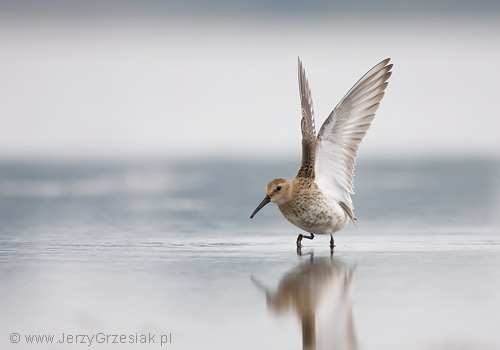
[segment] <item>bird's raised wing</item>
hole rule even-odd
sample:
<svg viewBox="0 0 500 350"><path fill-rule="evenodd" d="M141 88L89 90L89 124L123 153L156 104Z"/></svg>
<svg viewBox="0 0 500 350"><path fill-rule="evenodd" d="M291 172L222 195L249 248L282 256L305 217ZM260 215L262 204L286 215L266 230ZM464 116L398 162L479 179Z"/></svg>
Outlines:
<svg viewBox="0 0 500 350"><path fill-rule="evenodd" d="M386 59L371 69L353 86L331 113L322 126L317 137L315 158L316 183L320 188L331 200L339 203L354 221L353 211L354 207L350 196L353 192L353 181L355 161L359 145L370 126L388 83L387 81L391 75L392 64L388 64L390 59Z"/></svg>
<svg viewBox="0 0 500 350"><path fill-rule="evenodd" d="M301 121L302 139L302 161L301 166L297 174L297 177L303 177L314 178L314 171L315 167L314 162L315 148L316 136L313 105L310 91L307 79L301 62L299 57L298 62L298 69L299 91L301 102L302 117Z"/></svg>

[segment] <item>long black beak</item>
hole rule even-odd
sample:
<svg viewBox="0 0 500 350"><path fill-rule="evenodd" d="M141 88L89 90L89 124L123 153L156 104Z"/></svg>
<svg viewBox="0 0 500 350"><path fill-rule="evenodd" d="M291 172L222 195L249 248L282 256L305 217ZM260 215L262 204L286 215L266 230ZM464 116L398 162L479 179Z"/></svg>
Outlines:
<svg viewBox="0 0 500 350"><path fill-rule="evenodd" d="M263 200L254 211L250 217L250 219L252 219L258 211L264 207L267 204L272 200L270 198L267 194Z"/></svg>

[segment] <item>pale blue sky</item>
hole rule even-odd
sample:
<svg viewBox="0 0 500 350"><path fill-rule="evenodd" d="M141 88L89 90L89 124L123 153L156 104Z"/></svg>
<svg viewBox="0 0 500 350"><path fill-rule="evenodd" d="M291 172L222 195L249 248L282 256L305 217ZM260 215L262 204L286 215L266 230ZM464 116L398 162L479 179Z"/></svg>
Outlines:
<svg viewBox="0 0 500 350"><path fill-rule="evenodd" d="M395 66L386 97L360 150L360 154L379 156L404 155L500 155L499 118L497 110L497 95L500 90L500 40L500 19L496 13L471 15L460 9L469 5L462 3L451 16L441 13L412 16L398 13L357 14L355 10L334 12L331 17L313 14L300 21L300 8L291 16L279 16L272 11L256 18L241 11L238 16L222 15L171 16L161 11L154 15L96 12L96 16L68 14L38 14L29 7L14 9L0 21L0 50L3 62L0 66L0 156L167 156L176 155L211 156L216 155L270 157L300 155L300 114L296 70L297 55L301 56L310 82L318 127L345 93L367 70L386 57L392 57ZM482 1L482 9L494 5ZM391 2L380 2L382 8Z"/></svg>

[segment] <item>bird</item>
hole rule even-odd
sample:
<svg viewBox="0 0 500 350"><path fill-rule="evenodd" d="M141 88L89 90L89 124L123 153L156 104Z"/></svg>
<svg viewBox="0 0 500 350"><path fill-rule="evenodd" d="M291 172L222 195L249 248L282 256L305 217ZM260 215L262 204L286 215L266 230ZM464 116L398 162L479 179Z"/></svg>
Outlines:
<svg viewBox="0 0 500 350"><path fill-rule="evenodd" d="M393 65L389 64L390 58L385 59L373 67L357 81L331 112L316 135L314 112L310 88L302 62L298 56L298 78L301 107L302 155L301 165L294 179L276 178L267 184L265 197L250 216L251 220L265 206L271 202L276 203L284 218L310 235L299 234L296 241L297 249L302 248L302 238L314 239L315 235L330 235L330 247L332 251L335 246L333 234L342 229L351 221L357 229L357 219L354 215L354 206L351 197L353 191L355 161L358 155L358 147L370 127L387 87Z"/></svg>

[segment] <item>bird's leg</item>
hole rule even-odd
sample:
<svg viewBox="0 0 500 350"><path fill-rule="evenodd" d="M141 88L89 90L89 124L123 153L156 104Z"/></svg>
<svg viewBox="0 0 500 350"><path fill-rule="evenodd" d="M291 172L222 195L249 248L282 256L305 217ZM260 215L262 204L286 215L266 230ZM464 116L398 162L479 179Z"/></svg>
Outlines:
<svg viewBox="0 0 500 350"><path fill-rule="evenodd" d="M333 236L331 234L330 247L331 252L333 255L334 246L335 248Z"/></svg>
<svg viewBox="0 0 500 350"><path fill-rule="evenodd" d="M302 252L301 247L299 243L297 243L297 254L298 256L302 256Z"/></svg>
<svg viewBox="0 0 500 350"><path fill-rule="evenodd" d="M306 236L302 234L299 234L299 235L296 242L297 244L297 248L300 248L301 246L301 242L303 238L311 239L311 241L314 237L314 234L311 233L310 236Z"/></svg>

